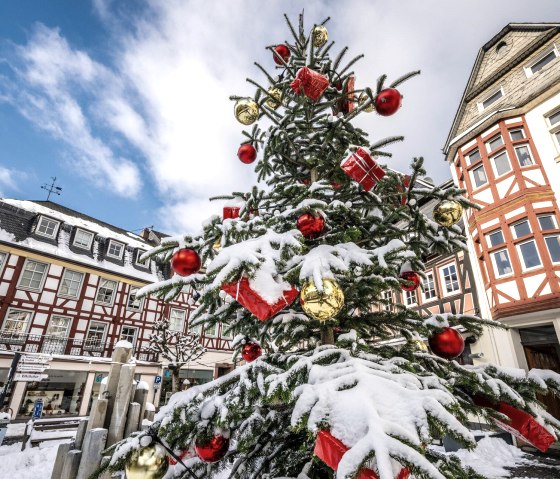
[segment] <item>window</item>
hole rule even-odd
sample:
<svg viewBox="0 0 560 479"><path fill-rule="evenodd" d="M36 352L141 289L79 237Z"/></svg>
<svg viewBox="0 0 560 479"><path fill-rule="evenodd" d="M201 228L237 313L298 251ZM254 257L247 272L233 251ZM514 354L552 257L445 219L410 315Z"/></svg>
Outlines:
<svg viewBox="0 0 560 479"><path fill-rule="evenodd" d="M212 324L214 325L207 325L205 328L205 336L217 336L217 323Z"/></svg>
<svg viewBox="0 0 560 479"><path fill-rule="evenodd" d="M382 294L382 298L384 301L382 308L385 311L391 311L392 309L393 299L393 295L392 291L388 290L390 291L384 291Z"/></svg>
<svg viewBox="0 0 560 479"><path fill-rule="evenodd" d="M481 157L480 152L478 148L476 148L476 149L472 151L467 155L465 157L468 166L478 161Z"/></svg>
<svg viewBox="0 0 560 479"><path fill-rule="evenodd" d="M122 259L122 257L124 249L124 245L115 241L111 239L110 241L109 239L109 244L107 252L107 256L112 257L118 259Z"/></svg>
<svg viewBox="0 0 560 479"><path fill-rule="evenodd" d="M36 234L49 238L55 238L57 232L60 224L60 222L51 219L43 216L41 216L37 225L36 230Z"/></svg>
<svg viewBox="0 0 560 479"><path fill-rule="evenodd" d="M459 285L456 268L455 264L451 264L441 269L443 279L443 283L445 286L445 290L446 294L449 294L459 290Z"/></svg>
<svg viewBox="0 0 560 479"><path fill-rule="evenodd" d="M53 315L49 320L46 335L41 348L41 352L52 354L63 354L64 352L68 335L68 330L71 323L71 318L57 315Z"/></svg>
<svg viewBox="0 0 560 479"><path fill-rule="evenodd" d="M22 274L20 278L18 287L37 291L41 289L44 280L46 276L48 265L44 263L41 263L27 259Z"/></svg>
<svg viewBox="0 0 560 479"><path fill-rule="evenodd" d="M86 349L94 349L98 348L102 349L105 341L105 337L107 325L103 323L92 322L89 327L84 345Z"/></svg>
<svg viewBox="0 0 560 479"><path fill-rule="evenodd" d="M4 265L5 260L7 256L7 253L1 252L0 253L0 273L1 273L3 265Z"/></svg>
<svg viewBox="0 0 560 479"><path fill-rule="evenodd" d="M405 301L407 305L412 305L417 304L417 301L416 290L411 290L413 291L405 291Z"/></svg>
<svg viewBox="0 0 560 479"><path fill-rule="evenodd" d="M511 228L515 238L520 238L527 235L531 234L531 229L529 223L527 219L526 219L512 225Z"/></svg>
<svg viewBox="0 0 560 479"><path fill-rule="evenodd" d="M134 345L135 343L138 328L134 327L127 326L123 326L121 331L120 340L127 341Z"/></svg>
<svg viewBox="0 0 560 479"><path fill-rule="evenodd" d="M491 139L487 142L487 148L489 152L491 152L495 150L504 144L503 140L501 135L497 135Z"/></svg>
<svg viewBox="0 0 560 479"><path fill-rule="evenodd" d="M556 263L560 262L560 236L545 236L545 240L552 262Z"/></svg>
<svg viewBox="0 0 560 479"><path fill-rule="evenodd" d="M547 117L549 123L552 128L552 129L551 133L556 140L558 146L560 146L560 110L558 110Z"/></svg>
<svg viewBox="0 0 560 479"><path fill-rule="evenodd" d="M545 231L548 230L556 229L556 225L555 218L553 215L539 215L538 218L541 230Z"/></svg>
<svg viewBox="0 0 560 479"><path fill-rule="evenodd" d="M503 92L501 88L489 96L484 100L478 104L480 110L483 110L487 108L496 102L503 96Z"/></svg>
<svg viewBox="0 0 560 479"><path fill-rule="evenodd" d="M77 229L75 235L73 242L73 245L79 248L90 250L93 241L94 235L92 232L86 231L81 229Z"/></svg>
<svg viewBox="0 0 560 479"><path fill-rule="evenodd" d="M222 323L221 324L221 337L224 338L232 338L231 333L231 332L227 330L227 326Z"/></svg>
<svg viewBox="0 0 560 479"><path fill-rule="evenodd" d="M510 130L509 133L512 141L515 141L524 139L524 133L522 129L518 129L514 130Z"/></svg>
<svg viewBox="0 0 560 479"><path fill-rule="evenodd" d="M173 307L170 311L169 328L170 330L183 332L184 328L184 324L186 316L186 311L179 309L173 309Z"/></svg>
<svg viewBox="0 0 560 479"><path fill-rule="evenodd" d="M496 277L504 276L512 273L512 268L510 259L509 254L506 248L499 250L494 252L490 255L494 264L494 270L496 274Z"/></svg>
<svg viewBox="0 0 560 479"><path fill-rule="evenodd" d="M536 246L534 239L529 241L516 245L525 269L529 269L541 266L541 262Z"/></svg>
<svg viewBox="0 0 560 479"><path fill-rule="evenodd" d="M511 170L511 166L506 152L504 152L492 158L491 160L494 165L497 177L503 175Z"/></svg>
<svg viewBox="0 0 560 479"><path fill-rule="evenodd" d="M436 292L435 285L434 276L432 272L427 272L426 275L425 280L424 278L423 283L424 297L427 299L431 299L435 297L436 297Z"/></svg>
<svg viewBox="0 0 560 479"><path fill-rule="evenodd" d="M487 179L483 165L480 166L471 170L471 173L475 187L479 187L487 183Z"/></svg>
<svg viewBox="0 0 560 479"><path fill-rule="evenodd" d="M113 301L116 289L117 283L114 281L100 278L100 283L97 294L96 299L96 303L111 305Z"/></svg>
<svg viewBox="0 0 560 479"><path fill-rule="evenodd" d="M509 48L506 42L504 41L503 41L499 43L496 48L496 54L498 58L500 58L504 56L507 52Z"/></svg>
<svg viewBox="0 0 560 479"><path fill-rule="evenodd" d="M136 263L138 265L144 267L149 267L149 263L150 261L151 260L147 259L143 261L140 260L141 256L147 251L139 250L137 250Z"/></svg>
<svg viewBox="0 0 560 479"><path fill-rule="evenodd" d="M23 310L9 309L4 321L2 329L2 338L10 337L16 339L23 339L22 335L26 333L32 317L32 312Z"/></svg>
<svg viewBox="0 0 560 479"><path fill-rule="evenodd" d="M497 230L487 234L486 235L487 242L490 248L491 247L497 246L504 243L504 239L503 234L501 230Z"/></svg>
<svg viewBox="0 0 560 479"><path fill-rule="evenodd" d="M533 161L530 155L529 150L527 146L520 146L515 148L515 152L518 160L521 167L533 165Z"/></svg>
<svg viewBox="0 0 560 479"><path fill-rule="evenodd" d="M528 76L534 75L535 74L558 57L558 52L555 46L548 50L543 54L533 63L526 67L525 70Z"/></svg>
<svg viewBox="0 0 560 479"><path fill-rule="evenodd" d="M203 325L199 324L193 326L189 324L189 332L192 333L200 335L202 330L202 326Z"/></svg>
<svg viewBox="0 0 560 479"><path fill-rule="evenodd" d="M559 110L554 113L548 116L548 119L550 126L554 126L555 125L560 124L560 110Z"/></svg>
<svg viewBox="0 0 560 479"><path fill-rule="evenodd" d="M130 290L127 303L127 308L131 310L140 311L141 311L143 302L143 298L137 298L137 293L139 289L139 288L135 287L131 287Z"/></svg>
<svg viewBox="0 0 560 479"><path fill-rule="evenodd" d="M66 269L64 272L59 289L58 295L73 298L78 298L81 289L82 281L85 274L78 272Z"/></svg>

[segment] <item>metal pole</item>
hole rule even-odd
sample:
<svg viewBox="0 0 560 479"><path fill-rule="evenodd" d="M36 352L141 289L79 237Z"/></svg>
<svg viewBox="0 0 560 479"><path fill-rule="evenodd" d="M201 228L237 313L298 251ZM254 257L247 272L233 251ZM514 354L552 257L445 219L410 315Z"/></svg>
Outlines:
<svg viewBox="0 0 560 479"><path fill-rule="evenodd" d="M8 375L6 382L3 387L0 391L0 408L2 408L4 404L5 398L8 390L12 382L19 362L21 357L21 353L16 352L13 359Z"/></svg>

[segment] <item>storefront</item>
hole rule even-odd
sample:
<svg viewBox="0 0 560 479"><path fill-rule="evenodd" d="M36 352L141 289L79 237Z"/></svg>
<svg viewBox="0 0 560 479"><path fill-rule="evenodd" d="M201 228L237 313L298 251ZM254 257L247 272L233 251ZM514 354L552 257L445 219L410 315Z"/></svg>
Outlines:
<svg viewBox="0 0 560 479"><path fill-rule="evenodd" d="M188 387L203 384L213 380L213 370L197 369L180 369L180 386L183 390L183 382L187 379L189 382ZM168 369L164 369L164 373L162 381L161 404L159 405L167 404L168 401L172 394L172 384L171 371Z"/></svg>

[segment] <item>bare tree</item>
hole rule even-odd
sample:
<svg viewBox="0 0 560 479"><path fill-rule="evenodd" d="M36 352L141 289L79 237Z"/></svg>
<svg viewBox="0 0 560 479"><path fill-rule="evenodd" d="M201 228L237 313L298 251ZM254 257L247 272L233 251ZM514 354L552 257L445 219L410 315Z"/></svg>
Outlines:
<svg viewBox="0 0 560 479"><path fill-rule="evenodd" d="M188 363L201 357L207 351L200 342L200 336L195 333L190 333L186 335L179 331L169 330L169 320L164 318L155 322L153 331L150 337L149 350L158 353L169 362L168 367L172 373L172 393L179 391L179 373L181 368Z"/></svg>

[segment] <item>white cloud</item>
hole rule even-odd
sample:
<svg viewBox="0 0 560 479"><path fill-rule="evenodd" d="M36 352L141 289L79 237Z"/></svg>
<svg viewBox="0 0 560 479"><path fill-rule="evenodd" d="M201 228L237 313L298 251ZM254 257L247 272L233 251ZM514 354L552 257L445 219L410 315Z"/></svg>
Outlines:
<svg viewBox="0 0 560 479"><path fill-rule="evenodd" d="M22 180L27 176L23 172L16 170L0 166L0 197L5 197L5 190L18 190L17 181Z"/></svg>

